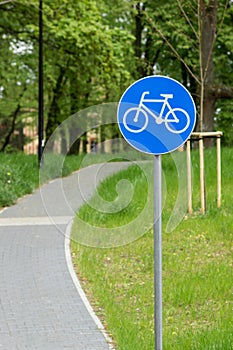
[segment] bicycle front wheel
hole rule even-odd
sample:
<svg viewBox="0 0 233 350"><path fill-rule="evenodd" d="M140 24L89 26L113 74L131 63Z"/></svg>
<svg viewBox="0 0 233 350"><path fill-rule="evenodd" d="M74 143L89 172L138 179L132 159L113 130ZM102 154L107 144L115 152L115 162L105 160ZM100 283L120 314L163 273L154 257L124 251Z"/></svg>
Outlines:
<svg viewBox="0 0 233 350"><path fill-rule="evenodd" d="M184 110L180 108L175 108L171 110L170 110L165 117L165 120L164 120L166 128L170 131L170 132L179 134L184 132L185 131L186 131L190 124L190 118L188 113Z"/></svg>
<svg viewBox="0 0 233 350"><path fill-rule="evenodd" d="M142 109L138 107L132 107L126 111L123 117L123 124L125 128L129 131L133 133L139 133L141 132L147 127L148 123L148 116L146 112Z"/></svg>

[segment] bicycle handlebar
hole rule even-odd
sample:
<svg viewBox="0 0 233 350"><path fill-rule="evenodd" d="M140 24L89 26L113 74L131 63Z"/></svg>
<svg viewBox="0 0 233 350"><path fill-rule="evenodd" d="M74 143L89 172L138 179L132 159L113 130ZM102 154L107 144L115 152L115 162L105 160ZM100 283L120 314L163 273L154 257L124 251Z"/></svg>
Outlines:
<svg viewBox="0 0 233 350"><path fill-rule="evenodd" d="M141 98L142 100L145 96L146 95L150 94L150 91L144 91L141 96Z"/></svg>
<svg viewBox="0 0 233 350"><path fill-rule="evenodd" d="M166 94L160 94L160 96L165 98L164 102L165 101L169 99L173 98L173 94L168 94L164 93ZM150 94L150 91L144 91L141 96L141 101L142 101L144 100L146 95ZM151 102L153 101L152 99Z"/></svg>

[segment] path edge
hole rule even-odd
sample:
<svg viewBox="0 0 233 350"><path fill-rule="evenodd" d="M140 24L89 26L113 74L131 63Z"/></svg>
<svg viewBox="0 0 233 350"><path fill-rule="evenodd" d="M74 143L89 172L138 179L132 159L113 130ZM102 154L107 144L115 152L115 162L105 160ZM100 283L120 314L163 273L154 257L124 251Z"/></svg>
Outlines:
<svg viewBox="0 0 233 350"><path fill-rule="evenodd" d="M66 227L65 237L64 244L66 263L71 277L81 299L91 317L96 325L98 329L103 335L106 340L109 347L109 350L116 350L113 346L113 341L109 336L106 331L102 323L95 313L80 283L73 266L70 247L71 235L71 230L73 223L73 218Z"/></svg>

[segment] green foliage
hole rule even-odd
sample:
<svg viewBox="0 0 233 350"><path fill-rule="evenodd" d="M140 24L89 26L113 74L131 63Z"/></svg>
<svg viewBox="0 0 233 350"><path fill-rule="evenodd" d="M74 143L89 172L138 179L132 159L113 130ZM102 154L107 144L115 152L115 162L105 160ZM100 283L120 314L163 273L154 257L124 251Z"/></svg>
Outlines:
<svg viewBox="0 0 233 350"><path fill-rule="evenodd" d="M51 63L51 67L62 67L67 78L63 86L63 90L69 90L73 83L75 83L76 101L77 108L81 109L86 107L106 100L106 95L110 95L112 90L116 101L119 97L121 84L127 84L129 76L124 60L124 56L130 51L130 44L132 40L132 36L126 31L108 27L104 22L100 11L95 1L87 0L89 1L74 1L71 7L69 2L57 1L52 3L48 1L45 6L44 19L48 44L55 46L59 53L59 57L49 56L48 58ZM58 79L54 79L55 85Z"/></svg>
<svg viewBox="0 0 233 350"><path fill-rule="evenodd" d="M224 145L232 146L233 144L233 137L232 133L233 127L233 101L231 100L225 100L227 101L220 100L217 105L218 107L217 112L215 117L216 119L216 130L220 130L223 131L223 136L222 140Z"/></svg>
<svg viewBox="0 0 233 350"><path fill-rule="evenodd" d="M83 1L76 0L72 2L56 0L58 1L43 1L44 65L45 121L47 137L51 135L54 128L70 115L88 106L108 100L118 101L123 89L129 84L130 76L126 63L132 56L131 44L134 37L127 31L116 27L112 27L105 22L99 7L105 7L104 2L99 2L97 7L96 1L89 0ZM0 35L2 39L0 44L1 52L5 52L1 59L0 67L1 87L0 105L1 109L0 124L6 121L2 139L2 143L12 126L16 131L28 116L33 123L37 116L38 52L38 37L39 33L38 22L38 2L34 0L29 3L22 0L0 6ZM16 121L13 126L14 112L16 116Z"/></svg>
<svg viewBox="0 0 233 350"><path fill-rule="evenodd" d="M199 49L198 4L197 0L157 1L146 1L142 2L125 0L121 1L68 0L43 0L44 69L45 123L48 138L56 126L72 114L88 106L108 101L113 102L117 101L126 87L136 79L149 74L160 73L177 79L189 88L197 102L200 91L194 76L199 77L199 62L200 54ZM19 0L0 5L0 48L1 52L0 73L0 122L3 126L0 131L0 150L11 128L19 131L29 119L33 125L37 125L38 71L38 41L39 29L38 25L39 15L37 0ZM214 45L215 85L231 87L231 79L233 67L232 50L232 38L233 4L229 2L227 8L225 0L220 0L218 4L218 20L216 40ZM217 118L216 128L225 123L224 118L229 119L228 106L221 102L221 124ZM226 138L226 142L233 142L230 133Z"/></svg>

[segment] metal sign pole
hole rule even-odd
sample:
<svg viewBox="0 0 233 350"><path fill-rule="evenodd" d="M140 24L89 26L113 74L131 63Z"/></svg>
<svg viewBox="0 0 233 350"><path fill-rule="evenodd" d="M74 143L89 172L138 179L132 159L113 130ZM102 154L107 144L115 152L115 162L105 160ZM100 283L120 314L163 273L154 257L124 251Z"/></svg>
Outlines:
<svg viewBox="0 0 233 350"><path fill-rule="evenodd" d="M155 293L154 306L155 337L155 350L162 350L162 215L162 177L161 156L157 154L154 158L154 289Z"/></svg>
<svg viewBox="0 0 233 350"><path fill-rule="evenodd" d="M41 165L42 157L44 142L44 108L43 77L43 0L39 0L39 95L38 99L39 99L38 103L39 107L38 118L38 156L39 166Z"/></svg>
<svg viewBox="0 0 233 350"><path fill-rule="evenodd" d="M135 82L126 89L119 102L117 113L118 124L121 132L126 141L134 148L144 153L150 154L154 156L154 292L155 290L154 305L155 337L155 350L162 350L162 180L161 155L169 153L177 149L185 143L190 136L194 128L196 121L196 108L192 97L188 90L176 80L164 76L154 75L142 78Z"/></svg>

